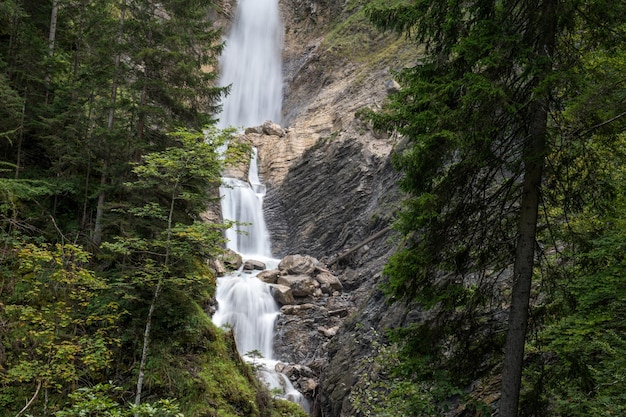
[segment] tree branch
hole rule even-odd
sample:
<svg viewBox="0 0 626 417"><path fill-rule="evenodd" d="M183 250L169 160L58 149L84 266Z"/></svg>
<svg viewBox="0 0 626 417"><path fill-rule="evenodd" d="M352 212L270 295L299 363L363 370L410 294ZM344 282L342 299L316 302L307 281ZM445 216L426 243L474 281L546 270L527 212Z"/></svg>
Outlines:
<svg viewBox="0 0 626 417"><path fill-rule="evenodd" d="M33 396L32 397L24 407L17 413L15 417L18 417L26 411L32 404L35 400L39 393L42 385L41 379L38 383L37 388Z"/></svg>

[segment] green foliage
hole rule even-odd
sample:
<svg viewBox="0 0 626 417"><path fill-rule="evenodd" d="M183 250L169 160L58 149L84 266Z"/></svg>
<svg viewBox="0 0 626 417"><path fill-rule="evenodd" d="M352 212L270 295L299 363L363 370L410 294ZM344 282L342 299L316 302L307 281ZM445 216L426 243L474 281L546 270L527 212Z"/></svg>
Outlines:
<svg viewBox="0 0 626 417"><path fill-rule="evenodd" d="M380 33L368 18L365 11L365 6L370 2L362 0L352 0L343 2L341 11L335 15L321 46L327 56L332 56L336 59L346 59L364 64L366 69L359 77L366 77L366 72L375 66L390 65L395 68L399 62L406 62L412 60L412 49L408 47L405 39L393 35Z"/></svg>
<svg viewBox="0 0 626 417"><path fill-rule="evenodd" d="M273 399L272 404L270 410L270 417L307 417L309 414L304 411L299 405L290 401L283 400L279 399Z"/></svg>
<svg viewBox="0 0 626 417"><path fill-rule="evenodd" d="M465 394L451 383L450 376L443 372L435 372L430 362L414 355L415 352L410 352L397 343L384 344L379 342L372 343L373 353L362 360L359 366L359 379L350 393L350 402L354 410L363 416L439 416L449 410L447 402L450 397L457 395L463 396ZM401 345L406 345L406 341L400 341Z"/></svg>
<svg viewBox="0 0 626 417"><path fill-rule="evenodd" d="M127 282L132 282L139 287L160 285L164 280L167 285L180 290L185 289L190 296L201 293L200 288L214 287L214 281L204 262L222 251L223 237L222 232L226 225L212 224L202 221L201 216L212 198L210 191L218 186L222 164L218 150L230 137L228 133L217 133L207 141L204 134L180 130L171 135L177 144L163 151L148 154L143 157L142 163L135 166L134 170L137 180L125 184L134 194L133 203L138 204L119 211L129 215L134 232L119 236L109 242L104 242L102 247L112 255L119 256L136 266L128 269L122 264L122 273L128 275Z"/></svg>
<svg viewBox="0 0 626 417"><path fill-rule="evenodd" d="M249 158L249 145L233 142L223 156L220 148L233 138L234 130L218 131L212 124L219 99L226 89L215 87L217 57L222 47L221 36L208 17L214 1L64 0L49 1L9 0L0 3L0 209L0 414L15 415L28 403L21 415L132 415L127 401L141 351L148 309L156 306L151 334L153 354L148 360L146 402L140 405L139 415L175 416L178 410L160 398L180 398L185 415L212 415L204 403L205 383L199 375L215 363L213 342L219 337L203 309L215 290L215 275L206 262L221 253L223 225L203 222L202 213L216 200L222 166ZM269 400L257 406L257 383L244 377L228 393L217 390L210 395L233 415L249 415L246 410L269 413ZM221 379L229 380L240 359L227 354L214 366L228 369ZM53 3L58 5L54 42L50 42Z"/></svg>
<svg viewBox="0 0 626 417"><path fill-rule="evenodd" d="M547 412L555 416L598 416L610 414L619 415L626 412L626 397L620 387L625 379L626 362L623 353L626 348L626 339L623 335L626 328L626 282L626 260L624 253L626 238L626 201L624 197L624 156L617 153L607 160L616 163L621 160L612 174L617 186L617 195L611 201L612 210L604 216L597 218L590 217L585 212L570 221L570 233L576 237L577 246L568 246L567 253L572 261L568 265L564 276L555 285L552 302L546 310L553 314L532 344L531 367L526 373L527 385L524 406L525 415L539 415Z"/></svg>
<svg viewBox="0 0 626 417"><path fill-rule="evenodd" d="M102 294L109 289L107 284L86 267L89 260L89 254L75 245L37 246L31 244L14 248L14 270L2 277L3 299L5 303L0 303L0 310L6 319L6 326L0 333L0 337L5 354L0 369L0 383L4 388L35 386L42 388L62 392L83 378L98 375L111 365L114 349L119 343L116 337L116 326L122 314L117 303L104 301ZM17 405L9 399L5 407L13 408Z"/></svg>
<svg viewBox="0 0 626 417"><path fill-rule="evenodd" d="M81 388L68 396L72 402L72 406L63 410L57 411L54 416L59 417L128 417L132 416L149 417L185 417L179 411L179 407L174 401L166 400L160 400L152 404L143 404L138 407L134 406L124 407L113 399L109 392L122 390L120 388L111 386L110 384L98 384L93 387L87 388Z"/></svg>

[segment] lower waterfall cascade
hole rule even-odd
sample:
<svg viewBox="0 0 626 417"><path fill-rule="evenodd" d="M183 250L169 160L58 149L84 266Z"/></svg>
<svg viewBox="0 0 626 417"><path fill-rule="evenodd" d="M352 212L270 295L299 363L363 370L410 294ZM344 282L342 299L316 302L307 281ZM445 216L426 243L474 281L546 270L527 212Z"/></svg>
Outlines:
<svg viewBox="0 0 626 417"><path fill-rule="evenodd" d="M218 326L232 328L239 353L257 369L257 374L273 394L280 392L277 396L300 404L305 411L310 412L310 404L302 394L295 389L287 376L275 370L279 361L273 358L274 323L280 312L279 307L271 293L270 286L256 277L260 270L244 271L243 266L234 273L218 278L216 293L217 310L213 316L213 322ZM223 219L235 221L236 225L227 231L227 248L241 255L244 262L250 260L259 261L265 264L267 269L276 269L280 260L272 258L268 232L263 217L262 206L265 189L258 177L256 148L253 150L247 182L232 178L223 178L220 191Z"/></svg>

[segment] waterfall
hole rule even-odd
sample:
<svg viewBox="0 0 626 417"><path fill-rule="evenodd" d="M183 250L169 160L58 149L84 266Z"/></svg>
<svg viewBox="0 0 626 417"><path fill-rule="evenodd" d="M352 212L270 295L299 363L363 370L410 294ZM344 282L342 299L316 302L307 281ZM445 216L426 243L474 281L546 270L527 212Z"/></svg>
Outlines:
<svg viewBox="0 0 626 417"><path fill-rule="evenodd" d="M279 312L279 308L270 291L269 287L257 278L255 272L239 270L235 273L218 279L216 298L219 306L213 317L214 323L219 326L227 324L233 328L239 352L244 355L257 350L265 359L271 359L273 355L272 349L274 321ZM240 254L244 260L252 259L264 262L267 266L274 267L278 266L278 260L271 258L269 236L263 216L262 205L264 194L264 188L260 186L257 193L252 187L252 180L258 181L256 148L253 150L247 182L232 178L223 178L220 191L223 220L237 221L237 225L227 230L226 235L228 248Z"/></svg>
<svg viewBox="0 0 626 417"><path fill-rule="evenodd" d="M248 361L254 363L259 376L272 392L281 391L281 397L300 404L308 412L310 407L303 395L295 389L287 377L275 370L278 361L273 358L273 329L275 320L279 313L279 307L271 294L270 287L255 276L260 271L244 271L240 269L234 273L218 279L216 293L218 308L213 317L213 322L219 326L229 325L233 330L239 353ZM231 178L223 178L223 185L220 189L223 219L241 222L252 223L231 228L226 235L229 239L228 248L240 253L244 261L252 259L264 262L268 268L276 269L280 260L271 258L269 235L263 218L262 205L265 188L259 181L257 167L257 152L254 148L247 182Z"/></svg>
<svg viewBox="0 0 626 417"><path fill-rule="evenodd" d="M282 25L279 17L278 0L239 0L235 20L222 57L220 82L222 86L231 85L230 95L225 99L218 127L237 127L258 125L267 120L280 121L282 97L282 78L281 71ZM216 293L218 308L213 317L213 322L219 326L229 325L233 330L239 353L248 361L254 364L259 376L273 393L280 391L283 398L299 403L309 412L309 404L302 394L296 390L286 376L274 370L278 362L273 357L273 327L280 310L270 291L270 287L257 278L255 272L240 270L218 279ZM233 178L223 178L220 190L223 218L238 223L226 232L227 247L241 255L244 261L251 260L261 261L269 268L275 269L280 261L272 258L269 235L263 215L262 207L265 188L258 176L257 150L253 149L247 181Z"/></svg>
<svg viewBox="0 0 626 417"><path fill-rule="evenodd" d="M283 28L279 13L278 0L239 0L233 25L227 39L220 63L220 74L219 85L231 87L230 93L222 104L222 112L219 118L219 127L246 127L259 125L268 119L280 124L282 105L282 52Z"/></svg>

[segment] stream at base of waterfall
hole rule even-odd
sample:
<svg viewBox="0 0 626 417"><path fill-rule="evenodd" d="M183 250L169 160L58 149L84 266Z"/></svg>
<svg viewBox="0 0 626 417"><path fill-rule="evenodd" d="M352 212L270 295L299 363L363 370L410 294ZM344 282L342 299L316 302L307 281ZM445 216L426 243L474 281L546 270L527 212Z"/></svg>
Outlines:
<svg viewBox="0 0 626 417"><path fill-rule="evenodd" d="M282 44L283 28L278 9L278 0L239 0L235 16L220 63L220 86L230 86L230 93L222 103L223 110L219 117L218 128L233 126L237 128L260 125L267 120L280 122L282 102ZM254 367L260 379L265 382L273 395L298 403L309 413L310 405L301 393L295 389L286 375L275 370L279 363L273 356L274 323L281 310L270 292L270 287L256 277L257 271L245 271L241 268L232 274L218 278L216 296L218 307L213 317L214 324L232 328L239 353ZM235 226L226 231L227 247L241 255L244 261L251 260L263 262L267 269L276 269L280 260L272 258L268 231L264 220L262 208L265 186L259 181L256 150L254 148L247 181L233 178L223 178L220 193L223 219L236 222Z"/></svg>

